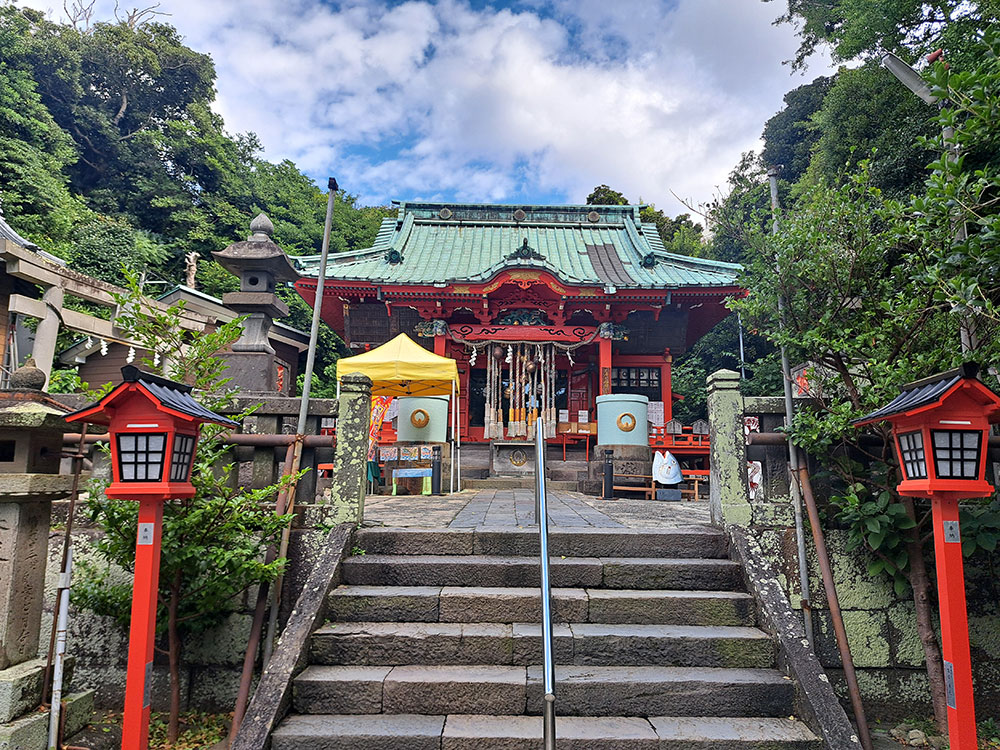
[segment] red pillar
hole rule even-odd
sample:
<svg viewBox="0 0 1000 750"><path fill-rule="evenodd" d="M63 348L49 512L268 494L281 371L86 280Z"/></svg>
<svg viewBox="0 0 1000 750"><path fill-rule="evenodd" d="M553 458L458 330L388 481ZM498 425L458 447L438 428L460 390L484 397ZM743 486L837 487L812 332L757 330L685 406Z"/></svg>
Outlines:
<svg viewBox="0 0 1000 750"><path fill-rule="evenodd" d="M445 356L446 337L443 335L434 335L434 353L440 356Z"/></svg>
<svg viewBox="0 0 1000 750"><path fill-rule="evenodd" d="M612 340L609 338L605 338L601 337L599 340L599 395L611 394Z"/></svg>
<svg viewBox="0 0 1000 750"><path fill-rule="evenodd" d="M162 526L163 499L155 497L142 499L139 506L138 527L126 684L122 740L122 750L145 750L148 746L150 708L148 690L152 675Z"/></svg>
<svg viewBox="0 0 1000 750"><path fill-rule="evenodd" d="M933 497L932 502L935 551L947 703L949 742L951 750L976 750L978 746L976 728L962 549L960 538L958 500Z"/></svg>
<svg viewBox="0 0 1000 750"><path fill-rule="evenodd" d="M672 356L667 352L664 356L665 361L661 368L661 400L663 401L664 419L664 423L669 422L672 418L672 384L671 380L672 366Z"/></svg>

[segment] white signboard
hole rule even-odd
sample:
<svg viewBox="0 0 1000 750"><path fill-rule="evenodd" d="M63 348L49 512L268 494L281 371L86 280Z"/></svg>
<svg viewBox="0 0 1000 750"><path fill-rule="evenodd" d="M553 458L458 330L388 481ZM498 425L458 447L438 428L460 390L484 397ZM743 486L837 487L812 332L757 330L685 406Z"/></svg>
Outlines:
<svg viewBox="0 0 1000 750"><path fill-rule="evenodd" d="M558 413L558 421L562 423L569 423L569 409L560 409Z"/></svg>
<svg viewBox="0 0 1000 750"><path fill-rule="evenodd" d="M648 404L647 418L649 422L658 427L662 427L664 424L664 403L661 401L650 401Z"/></svg>
<svg viewBox="0 0 1000 750"><path fill-rule="evenodd" d="M577 421L580 423L589 423L589 410L578 410L578 416Z"/></svg>

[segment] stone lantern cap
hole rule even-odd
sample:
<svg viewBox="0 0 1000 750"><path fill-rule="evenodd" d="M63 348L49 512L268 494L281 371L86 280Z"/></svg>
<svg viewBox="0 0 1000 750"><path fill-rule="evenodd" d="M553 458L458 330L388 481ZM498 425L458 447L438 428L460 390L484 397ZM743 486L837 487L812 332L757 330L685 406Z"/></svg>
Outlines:
<svg viewBox="0 0 1000 750"><path fill-rule="evenodd" d="M65 421L64 416L70 410L44 393L34 390L9 390L0 392L0 428L13 429L29 429L64 432L71 432L74 428Z"/></svg>
<svg viewBox="0 0 1000 750"><path fill-rule="evenodd" d="M212 253L218 263L235 275L241 277L250 272L261 272L270 274L276 281L296 281L300 276L283 251L272 239L274 228L272 223L266 215L261 213L250 224L251 233L247 240L234 243L221 251Z"/></svg>

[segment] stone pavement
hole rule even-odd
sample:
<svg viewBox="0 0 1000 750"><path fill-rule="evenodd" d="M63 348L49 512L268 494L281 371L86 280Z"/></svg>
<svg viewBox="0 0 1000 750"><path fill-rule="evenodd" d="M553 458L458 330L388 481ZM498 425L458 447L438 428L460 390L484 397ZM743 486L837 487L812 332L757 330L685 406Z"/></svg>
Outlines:
<svg viewBox="0 0 1000 750"><path fill-rule="evenodd" d="M369 496L366 500L365 525L429 527L434 528L522 527L532 525L535 492L529 489L481 489L437 497L425 496ZM574 492L554 491L548 494L550 526L561 528L676 528L707 525L709 521L708 503L704 501L663 502L638 499L619 499L608 501Z"/></svg>

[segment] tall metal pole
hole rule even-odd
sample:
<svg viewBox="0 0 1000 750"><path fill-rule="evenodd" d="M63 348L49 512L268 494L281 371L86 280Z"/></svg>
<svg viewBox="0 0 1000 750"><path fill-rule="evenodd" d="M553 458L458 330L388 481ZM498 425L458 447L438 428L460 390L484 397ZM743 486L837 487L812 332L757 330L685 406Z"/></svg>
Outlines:
<svg viewBox="0 0 1000 750"><path fill-rule="evenodd" d="M331 177L328 182L328 199L317 284L314 302L308 351L296 431L297 436L304 436L305 432L311 386L315 362L321 312L332 223L333 208L338 187L337 181ZM279 575L276 579L272 591L267 633L263 644L265 665L269 660L277 631L277 619L283 580L283 576ZM290 527L286 527L282 532L278 554L279 559L286 556L290 534ZM293 455L292 474L298 474L301 457L301 447ZM289 493L285 513L290 513L294 507L294 487ZM297 440L297 445L301 446L301 440Z"/></svg>
<svg viewBox="0 0 1000 750"><path fill-rule="evenodd" d="M792 441L788 439L789 463L793 476L790 486L794 506L803 600L803 618L809 640L812 646L811 610L809 606L808 571L806 566L804 533L802 529L802 501L804 497L825 592L850 698L863 750L874 750L862 701L847 637L818 510L812 490L808 469ZM790 367L785 347L781 346L781 351L786 419L787 425L791 426L794 414L791 385ZM778 211L777 168L770 168L768 172L773 216L772 233L776 235L778 228ZM786 325L784 295L778 294L779 322L783 329Z"/></svg>
<svg viewBox="0 0 1000 750"><path fill-rule="evenodd" d="M800 583L803 624L806 636L811 648L815 649L811 608L811 602L802 508L802 499L798 482L800 459L797 447L789 439L788 443L789 465L791 475L789 484L794 514ZM785 346L780 348L784 391L784 400L786 425L790 427L794 417L794 411L790 365ZM777 168L770 168L768 172L773 220L772 225L772 235L777 233L779 224L778 217L780 208L778 195ZM779 293L778 300L779 323L782 328L786 328L785 303L784 295Z"/></svg>
<svg viewBox="0 0 1000 750"><path fill-rule="evenodd" d="M332 177L328 181L328 200L315 297L313 307L309 342L302 394L297 426L296 434L304 434L316 355L320 318L325 282L335 197L339 188L336 179Z"/></svg>

